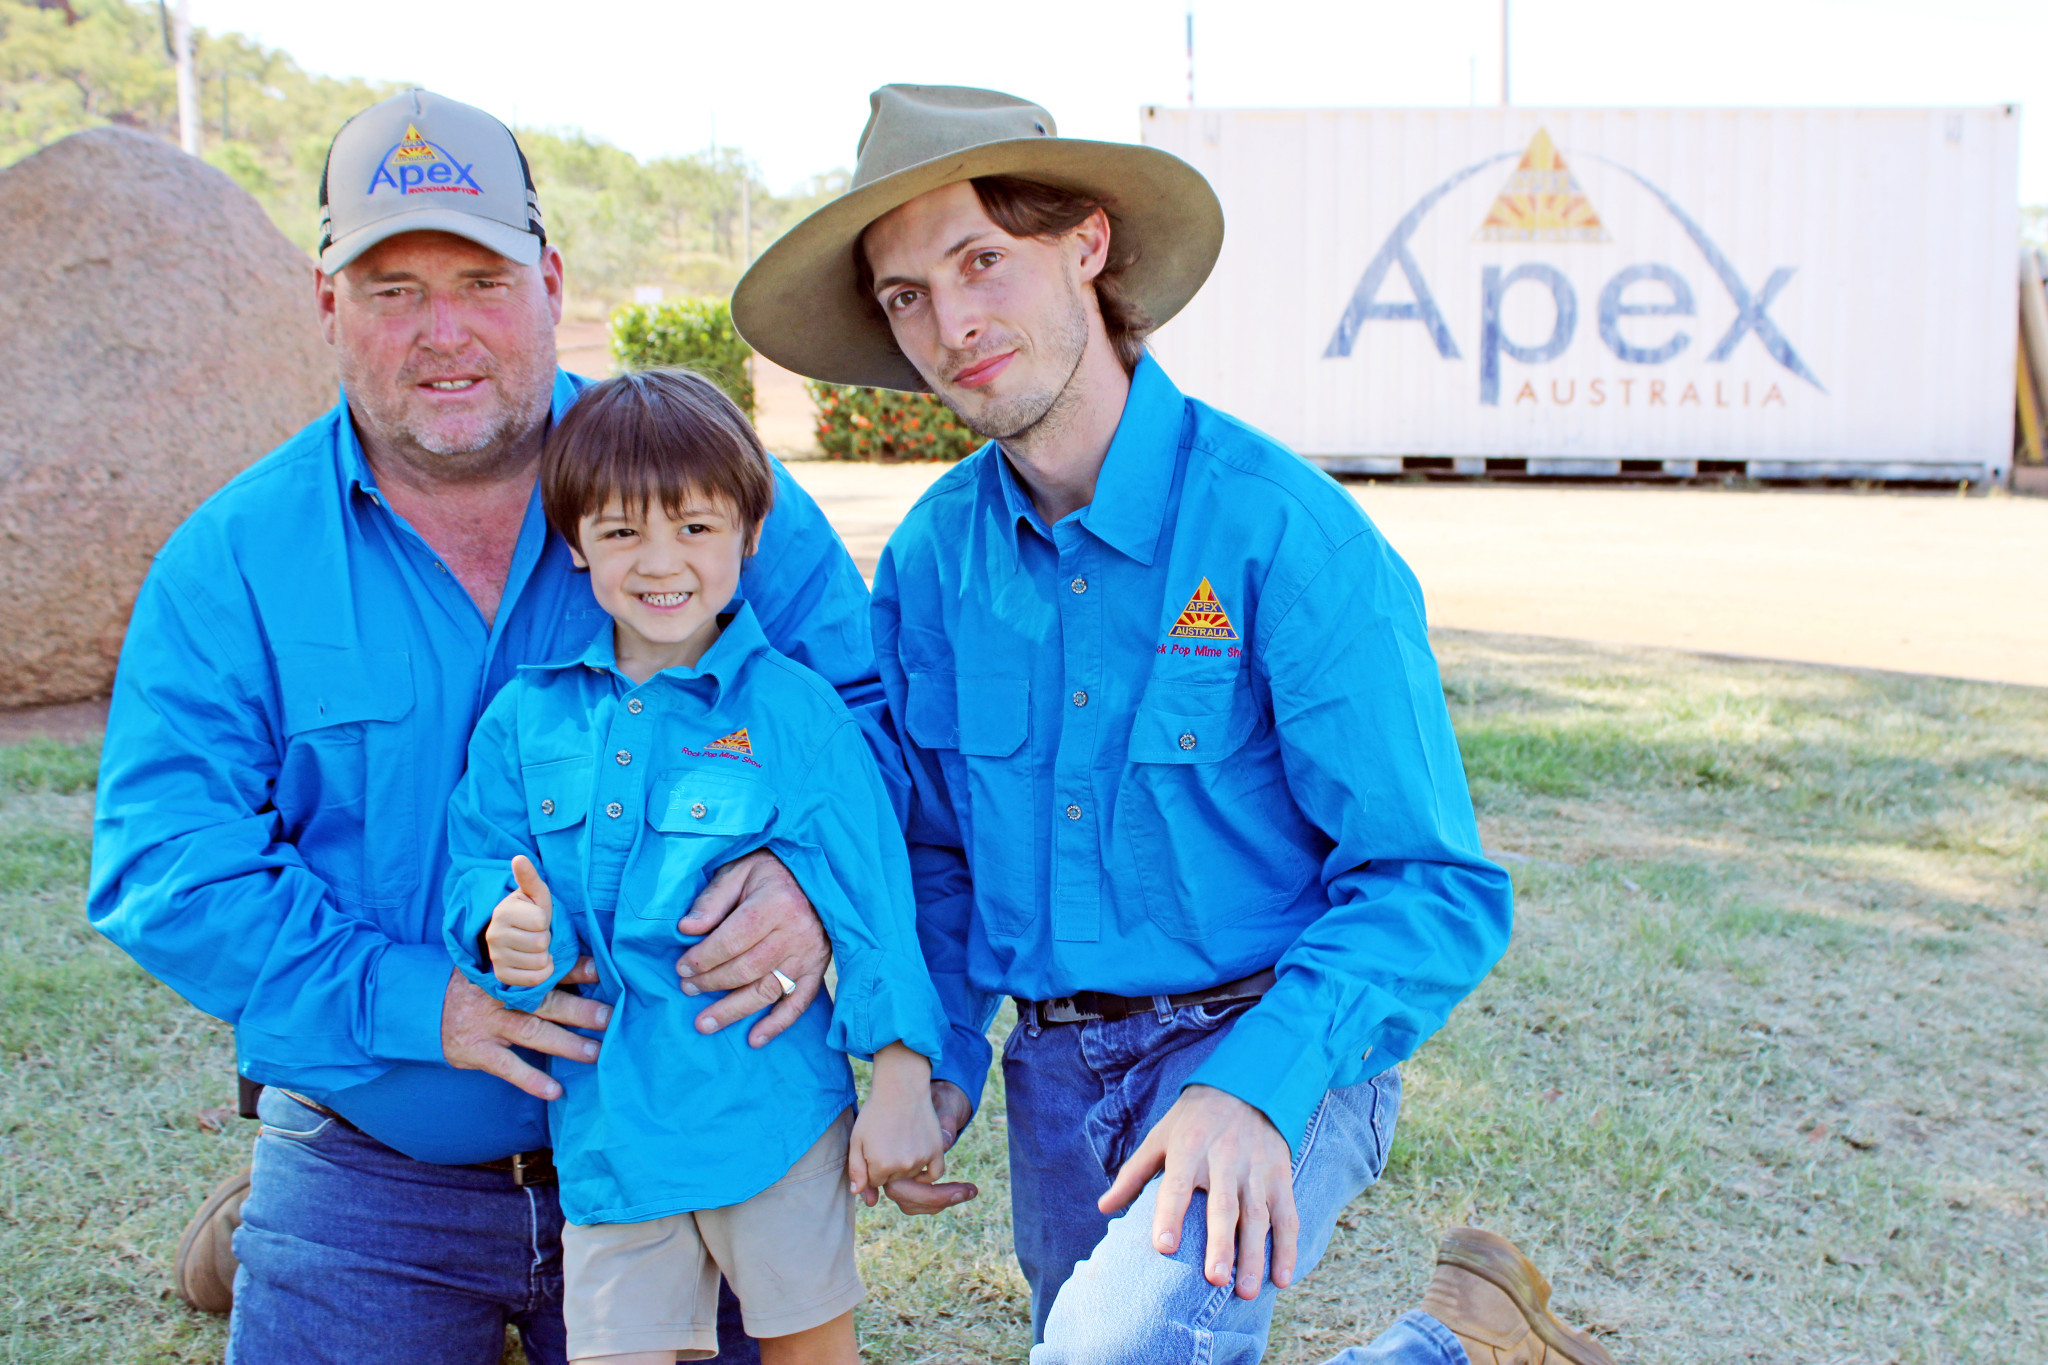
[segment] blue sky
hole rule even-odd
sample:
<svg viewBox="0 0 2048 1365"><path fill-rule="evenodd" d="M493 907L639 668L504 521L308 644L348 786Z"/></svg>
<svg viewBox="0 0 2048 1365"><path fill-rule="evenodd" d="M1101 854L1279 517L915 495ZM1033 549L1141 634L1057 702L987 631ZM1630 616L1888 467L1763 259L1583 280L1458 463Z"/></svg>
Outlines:
<svg viewBox="0 0 2048 1365"><path fill-rule="evenodd" d="M579 128L646 156L685 151L716 141L744 148L778 189L851 160L871 87L891 80L983 85L1017 92L1049 106L1066 135L1135 140L1140 105L1186 103L1185 0L1040 0L999 6L908 0L791 0L715 5L679 0L497 0L489 6L440 0L354 0L342 7L259 0L188 0L195 24L251 34L323 73L416 81L524 124ZM1529 106L2022 105L2021 202L2048 203L2048 131L2028 126L2048 116L2048 3L2043 0L1716 0L1512 0L1513 101ZM1436 106L1495 101L1499 67L1499 0L1349 0L1195 0L1197 102L1217 106Z"/></svg>

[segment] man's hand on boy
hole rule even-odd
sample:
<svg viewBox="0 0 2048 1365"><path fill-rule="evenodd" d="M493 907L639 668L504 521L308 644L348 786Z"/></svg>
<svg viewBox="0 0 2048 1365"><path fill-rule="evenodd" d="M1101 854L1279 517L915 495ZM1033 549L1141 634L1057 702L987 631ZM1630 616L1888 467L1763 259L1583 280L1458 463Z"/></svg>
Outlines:
<svg viewBox="0 0 2048 1365"><path fill-rule="evenodd" d="M887 1182L883 1191L906 1215L933 1215L978 1197L978 1187L969 1182L942 1182L942 1166L938 1171L926 1173L927 1179L908 1176ZM951 1082L936 1079L930 1083L929 1091L933 1109L945 1147L950 1150L973 1116L972 1107L963 1091Z"/></svg>
<svg viewBox="0 0 2048 1365"><path fill-rule="evenodd" d="M925 1176L935 1180L944 1175L947 1141L933 1109L928 1060L899 1043L891 1043L876 1054L868 1102L860 1108L849 1146L848 1168L852 1191L870 1207L874 1207L882 1188L895 1179Z"/></svg>
<svg viewBox="0 0 2048 1365"><path fill-rule="evenodd" d="M697 1015L696 1027L707 1035L772 1005L772 1010L749 1031L748 1042L758 1049L789 1027L817 996L831 958L829 943L815 911L788 869L771 853L761 850L728 864L715 875L678 926L683 934L709 936L682 955L677 968L685 995L715 990L730 992ZM779 970L796 984L786 995L774 973Z"/></svg>
<svg viewBox="0 0 2048 1365"><path fill-rule="evenodd" d="M610 1021L612 1009L601 1002L558 990L551 991L533 1013L508 1009L456 971L451 971L442 1013L442 1042L445 1060L453 1067L486 1071L543 1100L554 1100L562 1093L559 1083L518 1056L515 1046L580 1061L595 1061L600 1043L569 1031L570 1027L602 1031ZM591 958L582 958L562 980L563 985L594 983L598 979Z"/></svg>
<svg viewBox="0 0 2048 1365"><path fill-rule="evenodd" d="M494 976L505 985L519 989L543 984L552 973L551 938L552 901L550 892L531 861L521 854L510 860L517 888L502 899L494 909L484 934Z"/></svg>

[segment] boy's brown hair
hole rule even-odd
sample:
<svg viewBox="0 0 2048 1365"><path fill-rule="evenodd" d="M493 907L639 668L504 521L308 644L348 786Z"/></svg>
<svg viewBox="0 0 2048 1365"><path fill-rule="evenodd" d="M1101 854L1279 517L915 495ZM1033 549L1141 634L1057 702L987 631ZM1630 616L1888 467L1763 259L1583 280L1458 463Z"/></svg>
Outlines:
<svg viewBox="0 0 2048 1365"><path fill-rule="evenodd" d="M625 373L589 386L549 433L542 454L540 481L543 508L550 525L580 553L579 522L616 498L642 510L657 496L671 516L679 515L692 492L714 496L728 504L747 531L747 553L752 554L774 501L775 477L772 462L750 422L712 381L685 369L659 368Z"/></svg>

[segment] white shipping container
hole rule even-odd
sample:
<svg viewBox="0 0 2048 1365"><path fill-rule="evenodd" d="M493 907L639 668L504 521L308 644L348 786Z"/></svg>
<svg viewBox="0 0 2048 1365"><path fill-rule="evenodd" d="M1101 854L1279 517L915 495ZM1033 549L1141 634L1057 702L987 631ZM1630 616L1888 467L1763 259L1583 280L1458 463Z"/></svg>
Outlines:
<svg viewBox="0 0 2048 1365"><path fill-rule="evenodd" d="M1215 274L1185 311L1157 334L1156 351L1178 385L1336 470L1388 474L1448 459L1456 470L1573 474L1745 472L1763 478L2002 479L2010 462L2016 344L2017 110L1637 110L1539 109L1255 111L1145 108L1142 140L1186 158L1216 186L1226 214L1227 236Z"/></svg>

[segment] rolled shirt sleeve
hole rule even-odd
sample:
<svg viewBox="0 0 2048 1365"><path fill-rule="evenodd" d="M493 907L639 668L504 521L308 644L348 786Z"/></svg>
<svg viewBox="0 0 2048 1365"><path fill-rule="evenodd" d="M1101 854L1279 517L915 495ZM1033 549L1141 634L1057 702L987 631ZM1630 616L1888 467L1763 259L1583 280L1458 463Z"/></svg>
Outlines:
<svg viewBox="0 0 2048 1365"><path fill-rule="evenodd" d="M523 687L516 681L501 691L471 734L468 769L449 802L449 869L443 884L444 959L451 958L466 978L509 1008L530 1011L538 1007L585 951L576 927L571 885L559 887L530 837L518 754L517 709ZM551 894L550 953L554 965L545 981L530 987L512 987L500 981L485 960L480 941L496 906L517 887L509 863L520 854L532 860Z"/></svg>
<svg viewBox="0 0 2048 1365"><path fill-rule="evenodd" d="M969 943L974 906L973 881L947 782L935 753L891 727L901 765L900 817L905 830L916 909L917 936L932 983L945 1010L947 1025L944 1053L934 1065L933 1076L958 1086L978 1112L993 1054L985 1032L1001 1006L1002 996L976 987L969 976ZM876 657L890 718L907 714L907 679L898 650L902 614L893 553L886 548L878 566L873 597Z"/></svg>
<svg viewBox="0 0 2048 1365"><path fill-rule="evenodd" d="M866 1059L896 1041L933 1061L935 1074L943 1058L947 1019L918 947L910 865L894 808L860 727L850 719L826 738L796 789L802 797L775 818L768 847L788 867L815 908L830 937L839 975L828 1042L833 1049Z"/></svg>
<svg viewBox="0 0 2048 1365"><path fill-rule="evenodd" d="M263 1083L332 1091L375 1079L396 1062L443 1062L439 1022L450 969L440 945L402 945L343 903L307 865L270 798L279 775L283 716L277 685L247 603L210 594L159 559L138 595L117 673L101 765L87 912L96 928L201 1010L234 1025L244 1075Z"/></svg>
<svg viewBox="0 0 2048 1365"><path fill-rule="evenodd" d="M1302 812L1333 843L1322 866L1331 909L1305 929L1277 962L1277 984L1236 1025L1191 1081L1224 1090L1259 1108L1295 1146L1327 1089L1366 1078L1410 1056L1500 959L1508 940L1513 899L1508 877L1484 857L1414 578L1375 531L1362 528L1310 573L1291 603L1281 601L1254 657L1269 687L1289 792Z"/></svg>

